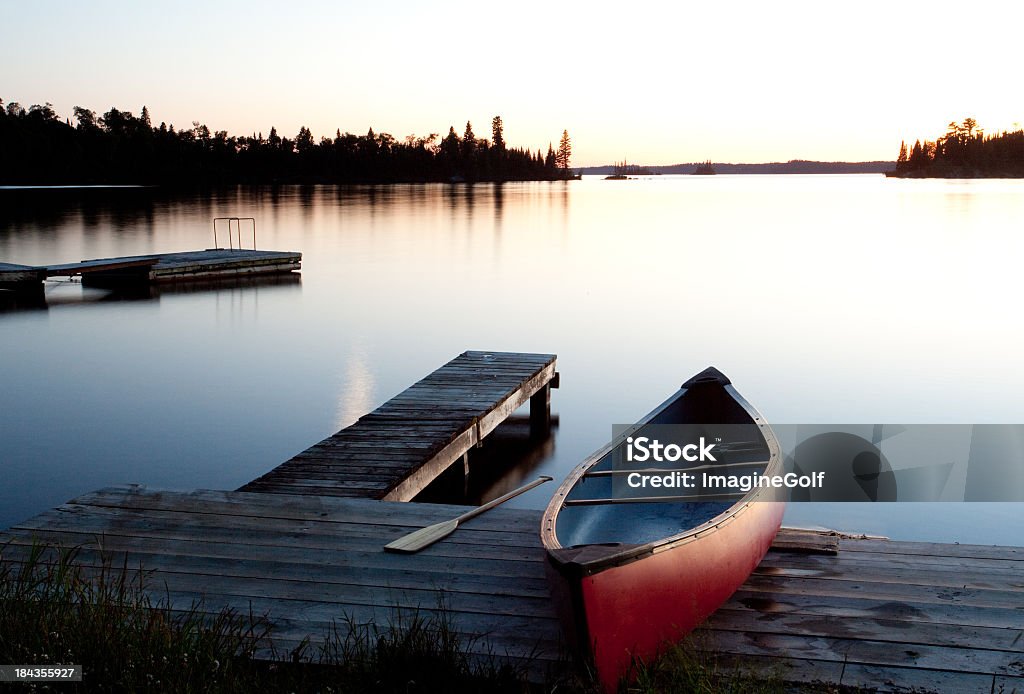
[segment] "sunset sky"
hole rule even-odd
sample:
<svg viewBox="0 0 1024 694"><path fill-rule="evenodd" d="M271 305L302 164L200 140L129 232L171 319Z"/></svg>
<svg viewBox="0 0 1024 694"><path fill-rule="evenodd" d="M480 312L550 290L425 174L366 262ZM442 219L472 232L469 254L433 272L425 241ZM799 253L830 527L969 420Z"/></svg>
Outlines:
<svg viewBox="0 0 1024 694"><path fill-rule="evenodd" d="M471 119L477 136L490 136L490 117L501 114L509 144L546 149L567 128L574 142L574 166L603 164L624 158L636 163L667 164L708 159L724 162L894 159L901 139L935 138L950 120L972 116L989 132L1018 127L1024 120L1019 31L1024 22L1024 2L737 2L672 3L452 2L430 5L411 2L179 2L173 3L99 2L5 3L0 18L0 98L27 106L49 101L63 118L78 104L101 113L114 106L137 114L145 103L154 119L189 128L194 120L233 134L268 133L272 125L290 137L306 124L318 139L339 129L364 134L369 127L396 135L460 132Z"/></svg>

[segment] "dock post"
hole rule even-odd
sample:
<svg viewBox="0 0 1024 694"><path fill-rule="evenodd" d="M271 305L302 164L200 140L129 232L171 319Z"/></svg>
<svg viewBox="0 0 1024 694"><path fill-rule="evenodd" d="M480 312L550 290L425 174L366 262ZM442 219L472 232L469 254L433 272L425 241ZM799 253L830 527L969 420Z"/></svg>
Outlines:
<svg viewBox="0 0 1024 694"><path fill-rule="evenodd" d="M549 432L551 419L550 414L551 386L549 383L542 386L530 399L530 432L532 437L539 438L546 436Z"/></svg>

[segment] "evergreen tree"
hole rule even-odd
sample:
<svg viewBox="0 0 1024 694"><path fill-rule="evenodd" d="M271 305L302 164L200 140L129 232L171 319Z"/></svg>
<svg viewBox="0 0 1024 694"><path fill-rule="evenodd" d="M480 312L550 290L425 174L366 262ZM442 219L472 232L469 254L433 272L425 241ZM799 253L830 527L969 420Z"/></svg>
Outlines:
<svg viewBox="0 0 1024 694"><path fill-rule="evenodd" d="M455 132L453 126L451 126L448 134L441 143L441 153L447 157L455 160L458 156L460 151L460 141L458 136Z"/></svg>
<svg viewBox="0 0 1024 694"><path fill-rule="evenodd" d="M564 130L560 141L559 147L555 156L557 167L563 169L568 170L571 158L572 149L570 139L567 130Z"/></svg>
<svg viewBox="0 0 1024 694"><path fill-rule="evenodd" d="M547 157L525 148L510 148L505 140L500 116L492 119L493 142L476 138L469 121L462 140L451 126L445 139L438 141L436 133L424 138L412 135L399 141L388 133L377 134L370 128L364 137L337 131L333 140L327 136L316 142L308 127L302 126L294 140L280 137L273 127L266 142L261 133L236 137L223 130L214 131L198 121L180 131L164 122L154 129L148 107L144 106L140 118L113 107L99 118L94 111L76 105L73 121L59 118L50 104L33 104L27 111L19 103L0 101L0 144L5 166L0 168L0 184L68 184L113 183L173 184L183 182L206 184L331 181L336 183L469 180L540 180L564 178L564 172L556 166L556 153L550 143Z"/></svg>
<svg viewBox="0 0 1024 694"><path fill-rule="evenodd" d="M492 120L492 144L494 148L500 151L504 151L506 147L503 135L503 124L500 116L495 116Z"/></svg>
<svg viewBox="0 0 1024 694"><path fill-rule="evenodd" d="M462 141L463 155L468 159L473 156L476 146L476 139L472 129L471 122L467 121L465 130Z"/></svg>
<svg viewBox="0 0 1024 694"><path fill-rule="evenodd" d="M312 150L314 146L314 139L310 130L306 126L301 126L295 141L297 150L300 152L306 152Z"/></svg>
<svg viewBox="0 0 1024 694"><path fill-rule="evenodd" d="M910 168L913 169L921 168L925 163L924 152L920 140L917 140L912 148L908 163Z"/></svg>

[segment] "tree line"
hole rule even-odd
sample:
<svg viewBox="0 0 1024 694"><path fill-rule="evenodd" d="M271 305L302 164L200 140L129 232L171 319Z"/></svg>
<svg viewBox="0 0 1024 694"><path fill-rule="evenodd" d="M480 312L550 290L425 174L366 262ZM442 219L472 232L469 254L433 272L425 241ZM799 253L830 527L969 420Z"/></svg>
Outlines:
<svg viewBox="0 0 1024 694"><path fill-rule="evenodd" d="M546 153L506 145L501 116L492 118L490 139L478 137L468 121L461 137L452 126L445 137L408 135L403 140L371 129L363 136L337 130L334 137L321 137L318 142L304 125L293 138L280 135L275 128L248 136L234 136L195 121L189 129L163 123L153 126L149 110L144 105L139 116L113 107L102 115L81 106L74 107L74 120L60 117L49 103L24 108L16 102L5 104L0 99L0 183L11 185L114 184L207 185L250 183L371 183L534 180L570 179L571 140L564 130L557 151L550 143Z"/></svg>
<svg viewBox="0 0 1024 694"><path fill-rule="evenodd" d="M944 135L932 141L917 141L909 149L904 140L901 144L895 170L886 175L900 177L1024 177L1024 130L1019 129L987 137L974 118L966 118L960 123L950 122Z"/></svg>

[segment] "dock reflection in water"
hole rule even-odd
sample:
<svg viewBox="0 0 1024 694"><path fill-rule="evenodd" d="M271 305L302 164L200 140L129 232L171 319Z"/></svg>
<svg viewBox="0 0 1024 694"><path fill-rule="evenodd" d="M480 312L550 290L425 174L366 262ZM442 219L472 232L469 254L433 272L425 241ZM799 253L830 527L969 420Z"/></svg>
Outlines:
<svg viewBox="0 0 1024 694"><path fill-rule="evenodd" d="M291 274L238 277L210 280L196 280L185 282L142 284L113 288L103 288L83 285L80 280L66 280L48 281L36 289L29 291L0 291L0 313L46 310L52 308L101 303L124 302L158 302L162 296L210 293L242 297L246 294L258 295L259 290L301 289L301 275L296 273Z"/></svg>

